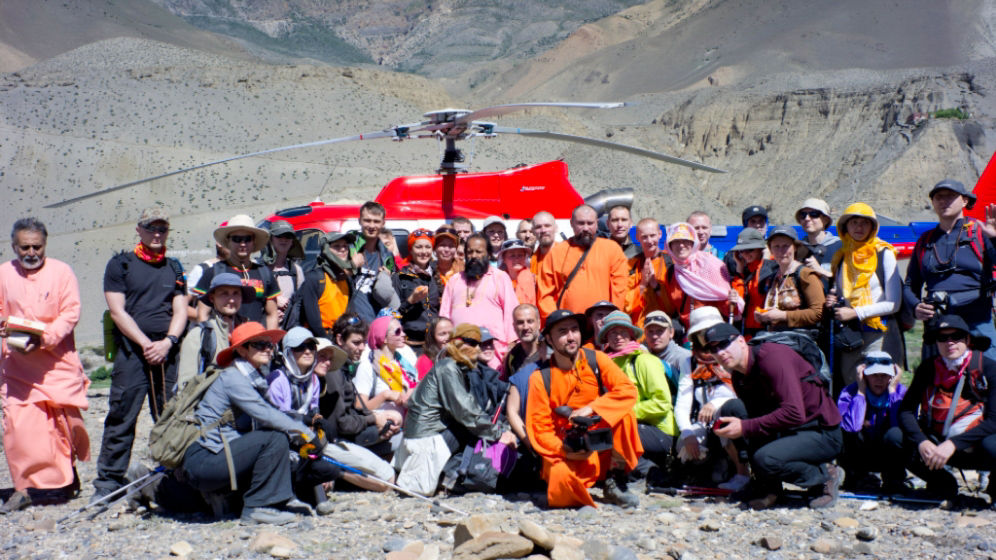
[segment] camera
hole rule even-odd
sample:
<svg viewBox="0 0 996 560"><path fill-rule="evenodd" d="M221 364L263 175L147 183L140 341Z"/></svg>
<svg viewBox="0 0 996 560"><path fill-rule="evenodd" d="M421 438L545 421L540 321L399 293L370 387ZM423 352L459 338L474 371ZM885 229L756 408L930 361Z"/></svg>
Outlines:
<svg viewBox="0 0 996 560"><path fill-rule="evenodd" d="M936 314L943 315L948 314L949 304L949 297L946 291L937 291L933 292L929 292L926 297L921 301L924 303L933 306Z"/></svg>
<svg viewBox="0 0 996 560"><path fill-rule="evenodd" d="M564 443L567 447L576 452L599 452L613 449L612 433L610 428L591 429L601 421L601 417L597 415L585 417L579 416L570 418L570 414L574 411L568 406L561 406L554 409L555 413L564 418L569 418L571 423L564 436Z"/></svg>

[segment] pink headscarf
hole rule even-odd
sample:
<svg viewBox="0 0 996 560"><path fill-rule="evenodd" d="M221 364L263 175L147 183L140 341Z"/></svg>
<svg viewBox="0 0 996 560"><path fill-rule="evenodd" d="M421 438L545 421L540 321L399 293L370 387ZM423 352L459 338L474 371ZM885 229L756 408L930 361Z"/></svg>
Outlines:
<svg viewBox="0 0 996 560"><path fill-rule="evenodd" d="M376 318L370 325L368 335L367 343L372 352L381 348L386 340L387 333L390 323L394 318L390 316Z"/></svg>
<svg viewBox="0 0 996 560"><path fill-rule="evenodd" d="M667 227L667 238L666 251L673 260L676 280L683 292L696 300L703 302L728 301L731 287L730 276L725 264L713 255L701 252L694 229L689 223L679 222ZM679 260L671 250L671 241L683 239L692 241L692 251L688 258L683 261Z"/></svg>

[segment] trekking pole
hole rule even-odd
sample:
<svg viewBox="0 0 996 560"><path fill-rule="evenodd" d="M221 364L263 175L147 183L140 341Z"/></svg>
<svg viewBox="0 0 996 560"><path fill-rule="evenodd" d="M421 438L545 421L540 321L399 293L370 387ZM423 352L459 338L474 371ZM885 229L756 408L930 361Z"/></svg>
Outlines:
<svg viewBox="0 0 996 560"><path fill-rule="evenodd" d="M736 304L735 303L731 301L729 304L729 324L732 325L734 324L734 317L736 308Z"/></svg>
<svg viewBox="0 0 996 560"><path fill-rule="evenodd" d="M158 409L154 385L154 381L151 369L152 369L151 364L148 370L147 369L149 384L149 394L151 398L151 405L153 417L153 421L157 422L159 418Z"/></svg>
<svg viewBox="0 0 996 560"><path fill-rule="evenodd" d="M68 519L104 502L137 485L159 473L165 474L165 467L158 467L157 469L134 481L118 489L98 500L80 508L73 512L56 521L57 524L61 524Z"/></svg>
<svg viewBox="0 0 996 560"><path fill-rule="evenodd" d="M158 481L166 475L165 471L150 473L151 477L140 484L132 488L122 496L114 501L104 505L87 517L88 521L92 520L103 513L126 501L132 496L146 487Z"/></svg>
<svg viewBox="0 0 996 560"><path fill-rule="evenodd" d="M434 505L449 511L466 516L470 514L454 508L434 499L423 496L405 489L399 486L370 475L355 468L345 465L326 456L322 455L320 458L336 466L345 471L383 484L406 495L426 501ZM316 459L320 457L313 457Z"/></svg>

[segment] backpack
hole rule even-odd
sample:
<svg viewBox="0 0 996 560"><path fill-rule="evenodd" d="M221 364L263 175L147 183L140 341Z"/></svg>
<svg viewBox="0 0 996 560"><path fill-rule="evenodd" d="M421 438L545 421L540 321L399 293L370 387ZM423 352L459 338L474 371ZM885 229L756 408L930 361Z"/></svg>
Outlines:
<svg viewBox="0 0 996 560"><path fill-rule="evenodd" d="M828 389L831 387L831 373L824 355L817 344L808 334L792 331L763 331L756 334L748 343L754 352L761 344L767 342L785 345L793 349L807 362L813 367L815 371L801 380L808 381Z"/></svg>
<svg viewBox="0 0 996 560"><path fill-rule="evenodd" d="M197 421L195 412L207 391L223 370L212 365L204 373L193 378L184 386L180 393L166 403L160 416L151 430L149 437L150 453L154 461L167 468L174 469L181 466L187 449L208 432L224 425L234 423L234 414L231 409L225 411L219 419L207 426L201 426ZM229 472L232 491L238 490L231 451L227 439L222 434L222 440Z"/></svg>
<svg viewBox="0 0 996 560"><path fill-rule="evenodd" d="M102 319L102 325L104 336L104 346L105 360L108 362L113 362L116 356L118 349L118 345L114 333L116 326L112 318L109 310L105 310ZM185 276L181 263L175 258L166 256L166 260L173 270L177 278L176 283L185 287ZM121 266L126 277L128 270L128 260L127 256L132 253L122 251L112 257L117 260Z"/></svg>
<svg viewBox="0 0 996 560"><path fill-rule="evenodd" d="M912 329L915 325L916 320L914 313L914 309L907 304L905 298L900 293L900 308L897 312L887 317L897 321L901 332L906 332ZM879 257L877 261L876 274L879 284L884 293L886 283L884 265L884 259ZM843 264L842 259L835 272L835 278L840 275ZM898 267L896 273L898 275Z"/></svg>
<svg viewBox="0 0 996 560"><path fill-rule="evenodd" d="M977 219L966 217L962 225L963 231L967 231L970 242L970 247L982 265L981 283L980 292L984 295L989 295L996 284L996 263L988 262L985 250L985 242L986 238ZM920 236L914 247L913 255L917 262L922 266L924 254L928 248L933 248L941 232L939 228L934 228Z"/></svg>
<svg viewBox="0 0 996 560"><path fill-rule="evenodd" d="M587 362L594 371L599 387L599 395L604 395L606 391L604 387L601 375L600 370L597 364L595 351L588 348L582 348ZM538 364L540 367L539 371L542 377L548 397L551 393L552 380L551 363L551 359L545 359Z"/></svg>
<svg viewBox="0 0 996 560"><path fill-rule="evenodd" d="M987 381L982 373L984 353L974 349L966 370L954 389L945 389L935 386L924 394L921 410L923 411L925 428L935 435L945 438L962 433L977 426L982 422L987 404L985 396L988 390ZM954 428L960 421L969 423L963 426L954 434L944 432L944 428ZM963 390L966 383L968 391Z"/></svg>

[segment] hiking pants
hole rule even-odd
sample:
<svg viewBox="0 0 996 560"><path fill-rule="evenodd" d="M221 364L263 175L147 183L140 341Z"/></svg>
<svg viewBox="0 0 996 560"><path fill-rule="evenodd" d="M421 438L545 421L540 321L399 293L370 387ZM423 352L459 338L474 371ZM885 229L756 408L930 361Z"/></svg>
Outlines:
<svg viewBox="0 0 996 560"><path fill-rule="evenodd" d="M162 364L151 365L145 360L142 348L126 337L120 336L118 351L114 361L107 415L105 419L101 448L97 464L97 478L94 482L94 487L114 490L124 485L135 435L137 421L144 401L149 401L149 410L154 420L163 409L166 400L173 392L177 377L177 360L179 345L173 347ZM167 333L148 334L152 341L162 340ZM150 390L150 376L153 384Z"/></svg>
<svg viewBox="0 0 996 560"><path fill-rule="evenodd" d="M927 467L920 456L918 445L907 439L898 442L894 441L888 441L894 451L906 459L905 467L916 476L927 482L929 491L942 496L955 495L958 490L958 479L946 468L932 470ZM966 469L990 472L990 485L986 491L992 496L996 493L996 480L991 476L996 469L996 434L988 436L969 450L956 450L945 465L957 469Z"/></svg>
<svg viewBox="0 0 996 560"><path fill-rule="evenodd" d="M674 442L674 437L665 433L656 427L648 424L638 423L638 432L644 451L643 457L662 469L666 468L667 457L671 453Z"/></svg>
<svg viewBox="0 0 996 560"><path fill-rule="evenodd" d="M753 472L757 478L774 482L786 482L805 488L813 488L824 484L829 477L825 464L834 460L840 453L843 448L842 436L839 426L827 428L818 427L784 431L775 436L762 437L740 438L733 441L738 450L745 450ZM744 419L748 416L741 400L733 398L721 407L718 417L731 416Z"/></svg>
<svg viewBox="0 0 996 560"><path fill-rule="evenodd" d="M256 430L229 441L239 492L243 492L244 507L267 507L278 506L293 498L289 440L284 433L267 430ZM206 492L230 492L230 474L224 450L214 453L195 442L186 452L183 463L188 483L199 490Z"/></svg>
<svg viewBox="0 0 996 560"><path fill-rule="evenodd" d="M838 463L847 473L848 480L855 482L861 479L865 475L874 472L881 473L883 482L901 483L905 478L905 467L901 451L903 434L901 428L897 426L890 429L880 438L874 438L862 432L842 432L844 450L839 458Z"/></svg>

